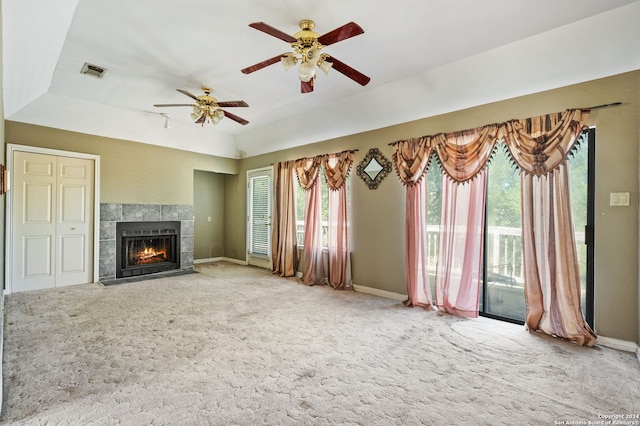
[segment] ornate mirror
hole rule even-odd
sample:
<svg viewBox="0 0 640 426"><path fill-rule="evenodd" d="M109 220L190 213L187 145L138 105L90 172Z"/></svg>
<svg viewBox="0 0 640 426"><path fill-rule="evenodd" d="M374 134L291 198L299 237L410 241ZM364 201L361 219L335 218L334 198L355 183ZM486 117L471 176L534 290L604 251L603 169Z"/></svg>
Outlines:
<svg viewBox="0 0 640 426"><path fill-rule="evenodd" d="M369 189L376 189L380 183L389 172L390 174L392 167L391 162L385 158L377 148L372 148L356 168L357 175L361 177Z"/></svg>

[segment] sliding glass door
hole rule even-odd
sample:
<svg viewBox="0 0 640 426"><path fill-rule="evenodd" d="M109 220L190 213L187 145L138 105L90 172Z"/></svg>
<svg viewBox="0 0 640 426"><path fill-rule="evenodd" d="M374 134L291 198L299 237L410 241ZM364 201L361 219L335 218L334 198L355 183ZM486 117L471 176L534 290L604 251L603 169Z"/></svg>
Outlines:
<svg viewBox="0 0 640 426"><path fill-rule="evenodd" d="M489 316L498 317L520 322L525 322L525 308L522 251L521 205L520 176L519 172L510 162L503 149L495 153L488 170L485 233L485 250L484 281L481 289L480 312Z"/></svg>
<svg viewBox="0 0 640 426"><path fill-rule="evenodd" d="M574 221L574 226L580 266L581 286L581 305L586 322L594 329L593 319L594 315L593 290L594 241L594 232L595 160L595 129L591 128L583 134L579 140L580 146L575 152L573 158L570 159L570 170L572 210Z"/></svg>
<svg viewBox="0 0 640 426"><path fill-rule="evenodd" d="M485 276L481 290L480 311L482 315L519 323L524 323L526 310L524 296L523 266L521 236L520 185L519 171L515 169L504 152L500 151L495 153L488 170L485 240ZM593 194L595 129L590 129L582 134L578 141L578 145L569 161L571 189L571 202L581 281L581 305L584 317L588 324L593 328Z"/></svg>
<svg viewBox="0 0 640 426"><path fill-rule="evenodd" d="M518 323L524 323L526 310L524 292L522 245L520 172L513 165L504 151L500 147L495 153L488 168L486 213L484 247L484 277L480 292L479 310L481 315ZM581 135L578 146L570 160L571 195L575 237L578 250L581 280L582 311L588 324L593 328L593 211L595 130L591 129ZM426 242L430 277L433 295L438 252L441 203L441 171L433 158L427 172L428 186Z"/></svg>

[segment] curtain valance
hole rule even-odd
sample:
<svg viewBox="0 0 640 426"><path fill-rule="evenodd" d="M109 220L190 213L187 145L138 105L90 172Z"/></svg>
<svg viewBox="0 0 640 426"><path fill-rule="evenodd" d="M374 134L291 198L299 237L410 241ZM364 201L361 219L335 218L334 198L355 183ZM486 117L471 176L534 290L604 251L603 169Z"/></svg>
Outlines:
<svg viewBox="0 0 640 426"><path fill-rule="evenodd" d="M559 113L525 119L507 121L501 125L500 134L504 139L512 158L526 174L541 176L556 168L565 160L572 149L577 138L587 125L590 113L588 109L575 109Z"/></svg>
<svg viewBox="0 0 640 426"><path fill-rule="evenodd" d="M344 151L343 152L336 154L325 155L323 159L323 164L328 186L330 190L334 191L344 186L347 180L349 172L353 162L353 151Z"/></svg>
<svg viewBox="0 0 640 426"><path fill-rule="evenodd" d="M429 136L394 142L392 146L394 167L399 178L406 186L420 181L428 163L431 152L435 151L445 173L451 180L462 183L472 179L485 168L497 143L501 141L505 143L514 162L527 174L541 176L558 167L569 155L579 134L586 128L589 117L589 109L573 109L562 112L524 119L511 120L503 123L486 125L475 129Z"/></svg>
<svg viewBox="0 0 640 426"><path fill-rule="evenodd" d="M325 175L328 185L331 190L337 190L345 184L351 167L353 162L353 150L348 150L337 153L320 155L313 157L303 158L295 160L295 168L297 177L301 187L305 190L309 190L314 184L320 174L321 166L324 166Z"/></svg>
<svg viewBox="0 0 640 426"><path fill-rule="evenodd" d="M400 141L393 144L393 150L392 161L397 174L401 181L406 185L414 185L420 182L427 167L432 150L432 138L437 138L440 134L435 136L431 136Z"/></svg>
<svg viewBox="0 0 640 426"><path fill-rule="evenodd" d="M321 162L321 157L314 157L312 158L304 158L295 160L295 170L300 186L305 190L311 189L315 183L319 175Z"/></svg>
<svg viewBox="0 0 640 426"><path fill-rule="evenodd" d="M447 134L442 137L434 147L439 159L446 174L455 182L465 182L473 178L486 167L486 165L497 142L498 126L494 124L480 128Z"/></svg>

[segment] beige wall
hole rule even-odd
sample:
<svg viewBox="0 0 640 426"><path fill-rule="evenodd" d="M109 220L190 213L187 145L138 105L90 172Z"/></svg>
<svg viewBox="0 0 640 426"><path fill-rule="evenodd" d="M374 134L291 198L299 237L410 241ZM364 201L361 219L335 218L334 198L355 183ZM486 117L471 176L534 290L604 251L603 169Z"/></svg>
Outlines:
<svg viewBox="0 0 640 426"><path fill-rule="evenodd" d="M624 105L592 111L590 124L596 127L596 208L595 317L596 331L599 335L630 341L640 342L638 278L638 171L640 132L640 71L621 75L491 104L293 149L241 160L239 175L226 177L225 206L225 242L231 255L244 260L245 246L244 218L246 214L246 170L262 167L275 162L350 149L359 149L355 156L356 165L371 148L378 147L387 158L391 158L391 142L406 138L471 128L514 118L523 118L578 107L587 107L620 101ZM357 176L352 187L352 226L353 278L355 284L405 294L404 251L404 189L393 173L375 190L369 190ZM631 196L630 207L609 207L609 192L629 192Z"/></svg>
<svg viewBox="0 0 640 426"><path fill-rule="evenodd" d="M194 175L194 260L205 259L223 256L224 242L224 203L225 175L217 173L195 170Z"/></svg>
<svg viewBox="0 0 640 426"><path fill-rule="evenodd" d="M6 121L6 142L12 144L26 145L99 155L101 167L100 202L105 203L177 204L193 205L193 183L194 169L222 173L237 173L237 160L195 153L152 145L65 131L61 130L15 122Z"/></svg>

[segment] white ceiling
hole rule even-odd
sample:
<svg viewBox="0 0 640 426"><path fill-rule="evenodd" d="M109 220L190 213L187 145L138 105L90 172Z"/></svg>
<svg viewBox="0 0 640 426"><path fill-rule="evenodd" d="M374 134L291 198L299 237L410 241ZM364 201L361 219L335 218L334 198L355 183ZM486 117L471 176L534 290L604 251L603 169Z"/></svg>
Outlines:
<svg viewBox="0 0 640 426"><path fill-rule="evenodd" d="M226 157L251 156L392 125L443 113L633 70L640 69L640 0L395 0L391 2L364 0L248 0L244 1L202 0L2 0L4 112L8 120L170 147ZM323 50L372 78L364 88L336 71L317 76L314 93L302 94L295 70L285 71L279 63L245 76L239 70L290 50L288 43L247 26L260 20L291 35L299 30L298 21L307 18L315 20L317 33L323 34L353 20L366 31L362 35L328 46ZM202 85L209 85L220 101L245 100L251 107L228 109L251 122L244 127L226 118L220 124L200 126L190 121L190 108L154 108L155 103L190 103L190 99L174 90L179 87L199 96ZM102 80L79 73L85 61L108 69ZM171 129L164 129L160 112L171 115Z"/></svg>

